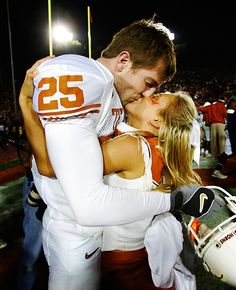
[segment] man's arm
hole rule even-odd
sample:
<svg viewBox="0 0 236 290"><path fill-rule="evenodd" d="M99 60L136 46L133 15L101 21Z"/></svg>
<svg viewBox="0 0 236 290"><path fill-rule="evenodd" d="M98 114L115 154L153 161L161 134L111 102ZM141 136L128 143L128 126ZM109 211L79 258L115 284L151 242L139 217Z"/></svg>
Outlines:
<svg viewBox="0 0 236 290"><path fill-rule="evenodd" d="M101 148L96 134L93 128L93 123L89 124L89 119L78 119L76 124L67 124L63 122L59 124L54 123L46 124L45 129L47 147L51 162L56 175L60 184L71 207L77 222L82 225L116 225L131 222L155 215L155 214L165 212L170 210L170 195L159 192L149 192L112 187L104 184L103 179L103 158Z"/></svg>
<svg viewBox="0 0 236 290"><path fill-rule="evenodd" d="M89 119L78 119L76 124L68 124L64 123L58 124L53 123L46 125L45 129L48 151L53 168L67 198L74 214L76 220L79 224L89 226L117 225L135 221L171 210L177 210L196 217L200 217L207 213L213 204L214 198L214 194L212 190L198 185L186 185L178 188L170 194L156 191L143 191L112 187L104 184L103 179L103 158L100 145L95 132L88 124Z"/></svg>

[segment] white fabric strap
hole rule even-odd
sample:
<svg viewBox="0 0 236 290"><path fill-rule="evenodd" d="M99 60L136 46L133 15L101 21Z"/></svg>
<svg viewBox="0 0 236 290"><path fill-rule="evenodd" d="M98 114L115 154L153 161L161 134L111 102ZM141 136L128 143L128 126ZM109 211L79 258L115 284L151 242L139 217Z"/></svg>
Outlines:
<svg viewBox="0 0 236 290"><path fill-rule="evenodd" d="M190 140L191 147L192 145L194 148L194 154L193 158L195 162L199 165L200 163L200 127L199 122L195 119L194 118L192 131L191 135Z"/></svg>

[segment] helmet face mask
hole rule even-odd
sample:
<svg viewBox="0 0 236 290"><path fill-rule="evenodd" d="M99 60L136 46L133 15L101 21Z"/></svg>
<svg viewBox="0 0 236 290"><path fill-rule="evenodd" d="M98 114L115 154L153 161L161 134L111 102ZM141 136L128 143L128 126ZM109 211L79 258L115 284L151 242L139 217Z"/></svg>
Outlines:
<svg viewBox="0 0 236 290"><path fill-rule="evenodd" d="M193 217L183 217L183 223L187 230L197 255L202 261L204 268L223 282L236 288L236 275L235 271L236 267L236 197L231 195L221 187L209 186L209 188L213 189L216 196L216 203L214 208L206 215L200 219L197 219Z"/></svg>

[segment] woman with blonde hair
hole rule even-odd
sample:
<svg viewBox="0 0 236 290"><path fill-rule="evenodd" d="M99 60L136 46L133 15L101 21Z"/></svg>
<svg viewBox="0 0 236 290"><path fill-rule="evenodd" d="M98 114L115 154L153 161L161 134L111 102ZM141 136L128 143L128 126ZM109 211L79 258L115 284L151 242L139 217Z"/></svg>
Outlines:
<svg viewBox="0 0 236 290"><path fill-rule="evenodd" d="M122 132L121 136L116 137L102 144L105 168L105 183L114 186L126 188L137 188L146 190L155 189L166 191L172 190L181 185L194 184L202 184L201 179L192 167L194 152L195 148L191 144L194 120L196 113L194 102L188 93L180 91L173 93L164 93L155 95L150 98L141 98L126 105L127 122L119 124L117 129L118 135ZM157 288L153 283L149 266L147 252L144 242L146 232L152 223L153 217L144 220L122 225L103 228L102 261L102 290L112 289L117 290L132 290L145 289L149 290L160 289L173 289L171 288ZM178 226L176 232L178 236L176 241L179 251L182 249L182 231ZM177 253L170 248L168 255L172 254L174 260ZM161 285L164 280L159 277L157 285Z"/></svg>

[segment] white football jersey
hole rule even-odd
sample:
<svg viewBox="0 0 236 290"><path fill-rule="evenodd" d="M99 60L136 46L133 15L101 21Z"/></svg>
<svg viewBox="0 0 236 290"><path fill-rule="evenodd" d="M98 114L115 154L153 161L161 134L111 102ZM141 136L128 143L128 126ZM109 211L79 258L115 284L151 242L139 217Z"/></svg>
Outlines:
<svg viewBox="0 0 236 290"><path fill-rule="evenodd" d="M33 107L40 117L43 124L54 121L71 120L80 117L85 117L93 119L96 124L96 132L100 135L104 136L113 133L114 129L119 122L123 120L124 112L120 99L115 89L113 76L110 71L97 61L80 55L69 54L56 57L41 64L38 68L39 74L35 77L34 82L35 88L33 98Z"/></svg>

